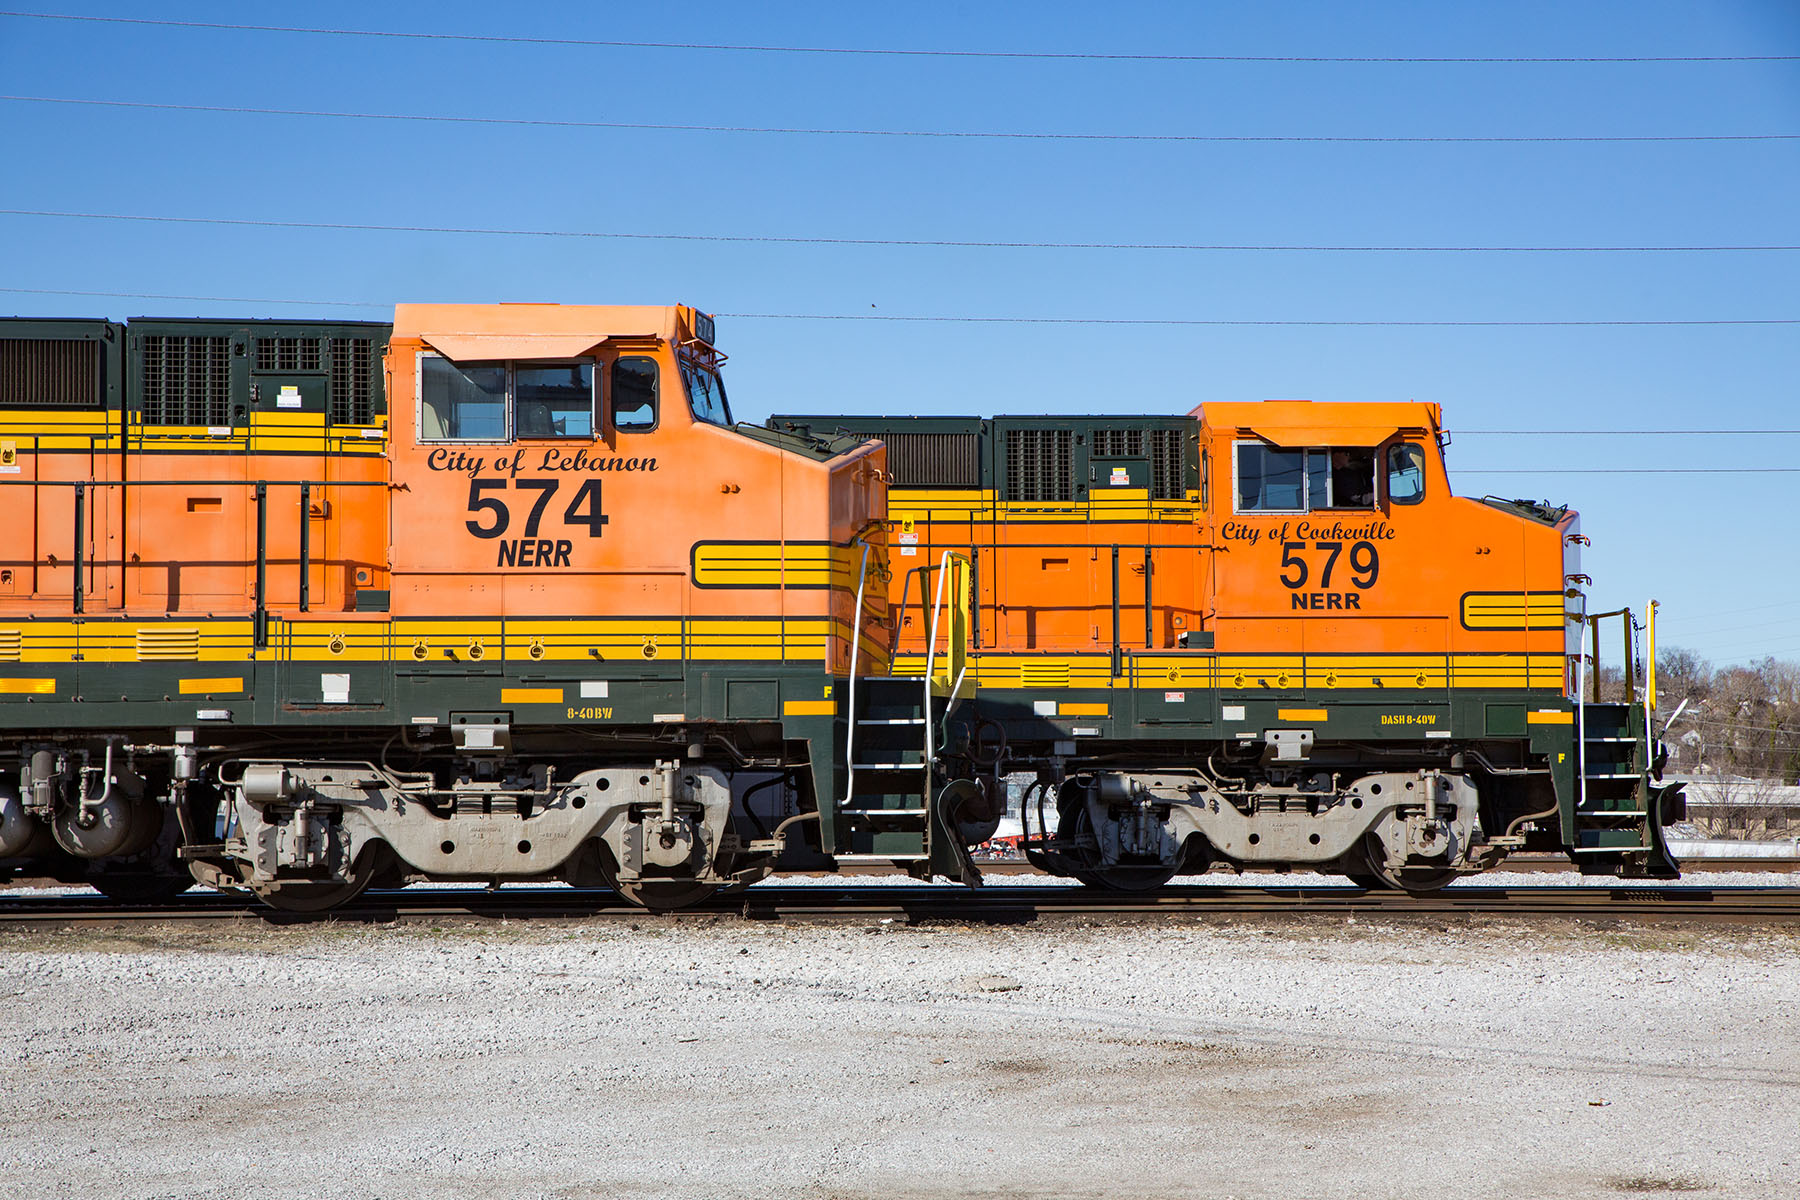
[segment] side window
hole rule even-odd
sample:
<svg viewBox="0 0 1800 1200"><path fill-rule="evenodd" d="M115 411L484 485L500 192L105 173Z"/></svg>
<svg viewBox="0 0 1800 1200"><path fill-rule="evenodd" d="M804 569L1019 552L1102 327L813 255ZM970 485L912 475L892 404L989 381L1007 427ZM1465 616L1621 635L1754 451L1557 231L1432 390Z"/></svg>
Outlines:
<svg viewBox="0 0 1800 1200"><path fill-rule="evenodd" d="M504 363L454 363L437 355L421 355L419 367L419 419L418 436L420 441L472 441L503 442L508 440L507 417L507 369Z"/></svg>
<svg viewBox="0 0 1800 1200"><path fill-rule="evenodd" d="M684 360L680 367L689 398L690 409L697 420L727 427L732 423L722 381L717 374L706 368Z"/></svg>
<svg viewBox="0 0 1800 1200"><path fill-rule="evenodd" d="M1236 512L1297 512L1321 510L1373 510L1377 505L1376 478L1376 450L1368 448L1330 448L1284 449L1257 442L1241 442L1236 444Z"/></svg>
<svg viewBox="0 0 1800 1200"><path fill-rule="evenodd" d="M1308 450L1309 470L1309 509L1354 509L1371 510L1376 508L1375 449L1333 448Z"/></svg>
<svg viewBox="0 0 1800 1200"><path fill-rule="evenodd" d="M658 373L655 359L642 356L628 356L617 359L612 368L610 405L611 421L614 428L625 432L653 430L657 425Z"/></svg>
<svg viewBox="0 0 1800 1200"><path fill-rule="evenodd" d="M514 370L515 412L516 435L521 438L589 438L593 437L594 371L591 360L561 364L518 364Z"/></svg>
<svg viewBox="0 0 1800 1200"><path fill-rule="evenodd" d="M1417 504L1425 497L1425 457L1422 447L1411 443L1400 443L1389 447L1387 454L1387 488L1389 500L1396 504Z"/></svg>
<svg viewBox="0 0 1800 1200"><path fill-rule="evenodd" d="M1276 448L1259 442L1241 442L1236 445L1236 476L1237 512L1296 512L1304 510L1305 469L1306 451Z"/></svg>

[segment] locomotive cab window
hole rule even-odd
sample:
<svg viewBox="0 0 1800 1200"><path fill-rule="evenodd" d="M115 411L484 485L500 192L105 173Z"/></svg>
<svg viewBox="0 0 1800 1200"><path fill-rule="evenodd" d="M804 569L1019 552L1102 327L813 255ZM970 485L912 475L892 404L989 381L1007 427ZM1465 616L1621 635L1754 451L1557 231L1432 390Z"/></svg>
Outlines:
<svg viewBox="0 0 1800 1200"><path fill-rule="evenodd" d="M699 421L729 427L732 422L722 380L713 370L684 358L681 364L681 371L693 416Z"/></svg>
<svg viewBox="0 0 1800 1200"><path fill-rule="evenodd" d="M1374 509L1376 504L1375 469L1376 451L1368 448L1333 448L1307 450L1309 509Z"/></svg>
<svg viewBox="0 0 1800 1200"><path fill-rule="evenodd" d="M655 429L658 422L658 371L656 361L648 356L622 356L614 362L611 373L610 415L613 428L626 432L641 432Z"/></svg>
<svg viewBox="0 0 1800 1200"><path fill-rule="evenodd" d="M437 355L420 355L418 379L420 399L418 434L420 441L508 441L506 363L456 363Z"/></svg>
<svg viewBox="0 0 1800 1200"><path fill-rule="evenodd" d="M521 438L591 438L593 434L594 368L591 360L556 364L517 364L514 368L514 386L517 436Z"/></svg>
<svg viewBox="0 0 1800 1200"><path fill-rule="evenodd" d="M1306 451L1276 448L1259 442L1241 442L1236 445L1237 510L1241 512L1297 512L1305 509Z"/></svg>
<svg viewBox="0 0 1800 1200"><path fill-rule="evenodd" d="M1316 510L1373 510L1376 506L1376 450L1369 448L1324 448L1290 449L1271 446L1261 442L1239 442L1236 446L1236 511L1241 512L1300 512Z"/></svg>
<svg viewBox="0 0 1800 1200"><path fill-rule="evenodd" d="M438 355L422 354L419 360L418 438L422 442L456 441L507 442L515 437L531 439L593 438L595 369L592 361L457 363Z"/></svg>
<svg viewBox="0 0 1800 1200"><path fill-rule="evenodd" d="M1387 454L1387 491L1390 502L1397 504L1418 504L1425 496L1425 456L1422 447L1411 443L1400 443L1389 447Z"/></svg>

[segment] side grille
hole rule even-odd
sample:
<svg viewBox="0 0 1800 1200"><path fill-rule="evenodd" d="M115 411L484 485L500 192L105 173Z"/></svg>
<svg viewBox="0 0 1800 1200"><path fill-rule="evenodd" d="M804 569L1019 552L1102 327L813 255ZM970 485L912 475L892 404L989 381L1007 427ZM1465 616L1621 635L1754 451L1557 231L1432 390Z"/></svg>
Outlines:
<svg viewBox="0 0 1800 1200"><path fill-rule="evenodd" d="M329 407L331 423L364 425L372 423L375 416L374 391L374 340L365 338L332 338L330 342Z"/></svg>
<svg viewBox="0 0 1800 1200"><path fill-rule="evenodd" d="M1150 431L1152 483L1152 498L1158 500L1181 500L1185 498L1184 459L1184 435L1181 429L1156 429Z"/></svg>
<svg viewBox="0 0 1800 1200"><path fill-rule="evenodd" d="M219 337L146 335L141 338L142 418L147 425L230 426L229 379L229 338Z"/></svg>
<svg viewBox="0 0 1800 1200"><path fill-rule="evenodd" d="M896 486L919 486L974 487L980 485L979 440L975 433L892 433L878 435L887 445L889 470Z"/></svg>
<svg viewBox="0 0 1800 1200"><path fill-rule="evenodd" d="M1179 429L1100 429L1092 433L1093 456L1098 457L1149 457L1151 472L1151 498L1158 500L1179 500L1184 499L1183 432Z"/></svg>
<svg viewBox="0 0 1800 1200"><path fill-rule="evenodd" d="M315 371L320 369L320 339L313 337L258 337L255 343L255 362L257 371Z"/></svg>
<svg viewBox="0 0 1800 1200"><path fill-rule="evenodd" d="M195 628L146 627L138 628L136 636L136 651L139 661L196 661L199 656L199 630Z"/></svg>
<svg viewBox="0 0 1800 1200"><path fill-rule="evenodd" d="M1066 687L1069 681L1069 666L1067 662L1037 662L1027 661L1021 664L1021 683L1025 688Z"/></svg>
<svg viewBox="0 0 1800 1200"><path fill-rule="evenodd" d="M1073 435L1069 430L1037 429L1012 429L1006 433L1006 498L1013 501L1068 502L1074 498Z"/></svg>
<svg viewBox="0 0 1800 1200"><path fill-rule="evenodd" d="M22 660L22 634L20 630L12 629L8 630L0 630L0 661L11 662L18 662Z"/></svg>
<svg viewBox="0 0 1800 1200"><path fill-rule="evenodd" d="M101 384L101 348L98 342L62 339L19 339L0 341L0 407L77 408L100 408L105 403Z"/></svg>
<svg viewBox="0 0 1800 1200"><path fill-rule="evenodd" d="M1140 429L1100 429L1093 432L1093 455L1099 457L1141 457L1144 453L1144 431Z"/></svg>

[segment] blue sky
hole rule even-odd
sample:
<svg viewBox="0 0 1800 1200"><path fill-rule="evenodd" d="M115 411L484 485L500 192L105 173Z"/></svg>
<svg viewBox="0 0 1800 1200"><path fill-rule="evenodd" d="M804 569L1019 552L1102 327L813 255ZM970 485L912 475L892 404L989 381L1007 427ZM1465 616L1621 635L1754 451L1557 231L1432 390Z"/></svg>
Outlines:
<svg viewBox="0 0 1800 1200"><path fill-rule="evenodd" d="M444 124L5 102L0 103L0 208L352 224L980 242L1510 246L1800 245L1800 142L1464 143L1148 142L837 136ZM1582 509L1597 608L1664 600L1663 637L1724 662L1800 654L1799 474L1737 471L1800 466L1800 433L1733 437L1539 435L1548 430L1800 429L1800 325L1581 327L1245 327L786 320L726 315L718 323L736 409L752 420L778 409L897 413L1183 411L1207 399L1430 400L1444 404L1458 491L1549 498ZM1647 137L1800 133L1800 62L1483 64L1162 62L757 53L278 34L0 17L0 90L12 95L167 104L664 124L909 130L1341 137ZM725 314L1301 321L1624 321L1800 319L1800 253L1365 253L912 247L498 236L172 224L0 215L0 287L258 299L251 303L0 292L0 311L31 315L369 316L398 300L690 303ZM1546 4L681 5L314 4L298 9L200 3L55 5L41 11L181 20L638 41L1081 53L1418 58L1800 55L1800 5L1792 0ZM1706 474L1594 474L1593 468L1709 468Z"/></svg>

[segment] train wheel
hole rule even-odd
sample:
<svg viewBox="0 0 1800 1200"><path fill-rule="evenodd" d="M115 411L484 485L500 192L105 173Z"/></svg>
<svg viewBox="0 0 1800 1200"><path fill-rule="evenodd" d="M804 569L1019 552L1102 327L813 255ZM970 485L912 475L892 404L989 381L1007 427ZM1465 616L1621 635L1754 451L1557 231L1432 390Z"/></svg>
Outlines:
<svg viewBox="0 0 1800 1200"><path fill-rule="evenodd" d="M1086 886L1117 892L1138 893L1154 891L1166 885L1180 869L1181 862L1178 856L1176 863L1135 866L1117 866L1106 869L1083 867L1071 870L1071 875ZM1074 841L1097 843L1089 816L1084 806L1074 812Z"/></svg>
<svg viewBox="0 0 1800 1200"><path fill-rule="evenodd" d="M366 852L358 856L348 879L319 882L284 882L278 886L257 889L256 894L262 902L279 911L297 914L316 914L329 911L352 901L368 888L382 860L382 856L372 852Z"/></svg>
<svg viewBox="0 0 1800 1200"><path fill-rule="evenodd" d="M1350 875L1353 882L1372 877L1382 887L1417 894L1436 892L1457 879L1461 873L1452 870L1429 867L1394 867L1389 864L1379 843L1371 836L1366 855L1370 872L1370 876Z"/></svg>
<svg viewBox="0 0 1800 1200"><path fill-rule="evenodd" d="M1367 891L1377 891L1386 890L1389 886L1380 876L1367 873L1348 873L1344 876L1355 886Z"/></svg>

